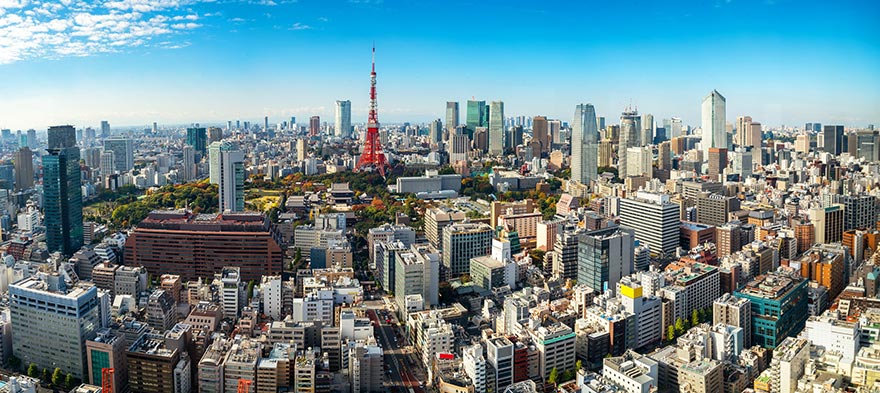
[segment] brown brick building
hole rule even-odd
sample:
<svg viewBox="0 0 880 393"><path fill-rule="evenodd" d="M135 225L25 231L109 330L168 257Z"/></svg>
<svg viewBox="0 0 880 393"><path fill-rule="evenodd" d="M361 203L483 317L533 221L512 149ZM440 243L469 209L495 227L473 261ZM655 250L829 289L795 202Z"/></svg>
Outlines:
<svg viewBox="0 0 880 393"><path fill-rule="evenodd" d="M125 265L144 266L151 275L172 274L179 275L183 281L203 277L211 277L225 266L240 266L243 281L258 280L264 275L278 275L282 270L282 251L278 232L264 215L255 213L193 214L188 211L177 210L173 211L153 211L142 221L125 243Z"/></svg>

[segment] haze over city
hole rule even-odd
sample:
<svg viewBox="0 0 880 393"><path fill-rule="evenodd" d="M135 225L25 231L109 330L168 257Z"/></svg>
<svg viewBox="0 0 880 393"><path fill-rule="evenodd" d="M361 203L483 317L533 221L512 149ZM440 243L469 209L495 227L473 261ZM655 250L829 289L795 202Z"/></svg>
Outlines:
<svg viewBox="0 0 880 393"><path fill-rule="evenodd" d="M373 41L377 46L381 88L379 92L383 122L420 122L442 117L444 101L470 99L505 100L508 115L543 115L570 121L574 103L593 102L599 116L614 117L629 104L662 117L679 116L686 124L699 125L700 99L713 88L726 94L730 115L747 113L771 126L804 124L820 112L824 121L864 126L880 122L880 73L876 72L880 49L874 25L880 6L872 1L847 2L845 7L819 1L684 1L635 3L619 2L533 2L301 1L265 0L255 1L133 0L103 2L7 0L0 3L0 128L44 130L50 124L96 125L103 119L117 126L224 122L229 119L271 120L318 115L329 119L336 99L352 100L353 122L366 122L365 68Z"/></svg>

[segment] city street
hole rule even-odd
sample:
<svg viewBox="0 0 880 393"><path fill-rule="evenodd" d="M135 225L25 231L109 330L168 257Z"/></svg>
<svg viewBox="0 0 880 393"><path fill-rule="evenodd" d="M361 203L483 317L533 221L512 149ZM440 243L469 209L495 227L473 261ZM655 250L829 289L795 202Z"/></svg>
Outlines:
<svg viewBox="0 0 880 393"><path fill-rule="evenodd" d="M384 358L385 370L391 370L385 372L385 385L390 392L401 393L424 393L424 389L419 385L426 380L426 374L420 365L420 361L412 351L412 347L407 345L403 337L403 329L398 326L396 317L386 309L383 300L366 301L365 306L369 309L368 316L373 321L377 339L384 350ZM385 314L390 320L390 324L386 323L385 317L380 314Z"/></svg>

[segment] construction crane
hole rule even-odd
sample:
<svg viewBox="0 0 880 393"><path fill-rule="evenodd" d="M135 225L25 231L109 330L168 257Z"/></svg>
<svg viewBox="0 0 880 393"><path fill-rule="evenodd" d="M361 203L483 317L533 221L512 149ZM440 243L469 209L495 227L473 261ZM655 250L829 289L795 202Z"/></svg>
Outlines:
<svg viewBox="0 0 880 393"><path fill-rule="evenodd" d="M239 379L238 382L238 388L237 393L249 393L250 391L250 386L252 385L253 381L244 379Z"/></svg>
<svg viewBox="0 0 880 393"><path fill-rule="evenodd" d="M102 393L113 393L113 376L115 372L115 368L102 368L101 373L102 371Z"/></svg>

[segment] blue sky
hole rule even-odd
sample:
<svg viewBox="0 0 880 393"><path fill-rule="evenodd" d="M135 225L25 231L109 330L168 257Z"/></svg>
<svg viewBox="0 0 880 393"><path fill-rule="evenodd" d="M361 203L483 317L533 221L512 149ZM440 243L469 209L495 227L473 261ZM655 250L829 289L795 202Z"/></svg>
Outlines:
<svg viewBox="0 0 880 393"><path fill-rule="evenodd" d="M778 0L642 1L557 1L251 0L122 0L100 1L64 0L0 0L0 128L27 129L62 123L96 127L103 118L116 125L203 123L238 119L256 121L269 114L271 123L295 116L301 121L316 113L331 122L335 99L351 99L354 123L365 121L368 102L370 45L377 42L380 122L423 121L444 116L445 100L504 100L506 116L542 114L569 122L577 103L590 102L612 123L630 102L659 119L679 115L687 124L698 125L701 98L714 88L727 97L729 121L746 114L767 125L797 124L812 121L860 126L880 123L880 36L875 29L880 1L819 2Z"/></svg>

